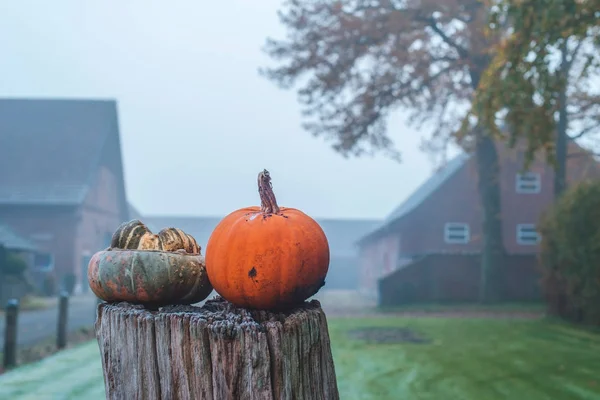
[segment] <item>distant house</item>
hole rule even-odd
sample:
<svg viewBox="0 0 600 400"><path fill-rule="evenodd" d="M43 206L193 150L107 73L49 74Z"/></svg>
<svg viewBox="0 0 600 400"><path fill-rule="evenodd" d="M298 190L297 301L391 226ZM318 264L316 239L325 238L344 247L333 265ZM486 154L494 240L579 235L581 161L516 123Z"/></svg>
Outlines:
<svg viewBox="0 0 600 400"><path fill-rule="evenodd" d="M475 158L466 154L461 154L447 163L443 168L434 174L388 216L381 225L362 237L358 242L360 249L360 291L365 295L387 304L403 301L473 300L478 297L480 282L480 255L483 243L482 230L482 210L478 191ZM535 255L538 251L540 238L535 227L543 210L552 203L554 171L540 158L527 171L523 171L523 152L498 146L501 163L500 185L504 244L508 254L514 257L506 261L506 289L508 295L520 300L536 296ZM573 143L569 151L568 182L600 177L600 170L594 159Z"/></svg>
<svg viewBox="0 0 600 400"><path fill-rule="evenodd" d="M57 278L62 279L67 275L74 275L78 287L87 290L87 265L90 255L102 248L108 246L112 233L121 221L128 220L128 208L125 191L116 101L86 100L15 99L0 99L0 219L19 235L34 243L40 251L50 254Z"/></svg>
<svg viewBox="0 0 600 400"><path fill-rule="evenodd" d="M360 237L380 224L380 221L373 220L333 219L317 219L328 239L330 247L330 266L325 288L330 289L358 289L358 249L354 244ZM167 227L177 227L194 236L203 249L203 253L211 233L222 218L218 217L181 217L159 216L146 216L141 218L153 232L157 232L161 229Z"/></svg>
<svg viewBox="0 0 600 400"><path fill-rule="evenodd" d="M330 248L330 265L325 288L330 289L358 289L359 279L359 267L358 248L355 242L368 232L382 223L378 220L350 219L318 219L317 221L321 226L327 236Z"/></svg>

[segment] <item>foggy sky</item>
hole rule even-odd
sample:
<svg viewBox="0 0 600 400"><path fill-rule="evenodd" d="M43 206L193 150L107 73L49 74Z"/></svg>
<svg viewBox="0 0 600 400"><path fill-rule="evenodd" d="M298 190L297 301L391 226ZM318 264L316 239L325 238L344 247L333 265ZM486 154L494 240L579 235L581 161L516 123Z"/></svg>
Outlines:
<svg viewBox="0 0 600 400"><path fill-rule="evenodd" d="M421 135L405 125L401 115L394 116L389 126L392 137L402 152L403 162L398 164L381 156L374 158L346 159L334 152L322 138L314 138L300 127L300 108L294 91L283 91L257 74L257 68L272 63L261 51L266 36L282 37L284 33L275 13L283 0L237 1L66 0L44 1L20 0L0 2L0 97L115 98L118 102L126 184L129 200L143 214L209 215L220 216L241 207L258 204L255 176L265 167L271 172L274 189L280 205L299 208L315 217L354 218L383 218L430 175L434 166L428 156L418 149Z"/></svg>

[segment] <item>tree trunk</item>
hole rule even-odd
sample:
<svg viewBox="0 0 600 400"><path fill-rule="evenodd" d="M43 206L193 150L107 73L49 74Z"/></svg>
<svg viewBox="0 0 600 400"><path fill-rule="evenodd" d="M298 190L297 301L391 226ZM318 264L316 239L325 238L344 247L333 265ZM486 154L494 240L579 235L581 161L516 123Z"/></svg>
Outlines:
<svg viewBox="0 0 600 400"><path fill-rule="evenodd" d="M274 313L237 308L220 298L205 302L203 307L185 306L168 306L156 311L147 310L142 307L125 303L99 305L96 323L96 333L101 353L107 399L139 400L212 399L216 400L241 399L313 399L334 400L339 399L326 317L318 301L313 300L288 313Z"/></svg>
<svg viewBox="0 0 600 400"><path fill-rule="evenodd" d="M503 284L499 272L502 267L505 252L503 240L501 213L500 182L500 170L498 154L493 138L481 132L477 132L476 157L478 169L478 184L483 212L483 238L482 265L480 293L480 301L488 303L501 300Z"/></svg>
<svg viewBox="0 0 600 400"><path fill-rule="evenodd" d="M570 67L568 59L568 50L566 40L561 47L561 62L559 71L560 79L563 79L564 85L559 89L558 98L558 116L556 138L556 162L554 178L554 196L557 200L566 189L566 168L568 140L567 129L568 125L566 84Z"/></svg>
<svg viewBox="0 0 600 400"><path fill-rule="evenodd" d="M481 272L481 280L479 297L481 302L486 303L495 302L502 299L504 284L501 280L500 270L503 266L505 251L502 227L500 183L500 166L498 154L494 139L488 134L483 126L476 126L474 134L476 143L475 148L475 155L478 172L478 186L481 203L483 210L483 242ZM473 59L473 67L469 70L473 90L477 90L483 71L488 67L490 60L489 54L485 52L482 55Z"/></svg>

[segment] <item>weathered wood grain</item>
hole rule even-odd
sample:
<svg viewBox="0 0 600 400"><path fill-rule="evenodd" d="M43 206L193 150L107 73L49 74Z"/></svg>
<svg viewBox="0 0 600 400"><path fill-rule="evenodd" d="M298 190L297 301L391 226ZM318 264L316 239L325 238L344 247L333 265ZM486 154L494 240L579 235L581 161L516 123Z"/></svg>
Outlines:
<svg viewBox="0 0 600 400"><path fill-rule="evenodd" d="M146 310L142 306L123 303L98 305L98 317L96 321L96 333L101 353L107 399L114 400L246 400L286 399L335 400L339 398L326 317L318 301L314 300L286 313L274 313L241 309L220 298L207 301L202 307L188 306L167 306L156 311Z"/></svg>

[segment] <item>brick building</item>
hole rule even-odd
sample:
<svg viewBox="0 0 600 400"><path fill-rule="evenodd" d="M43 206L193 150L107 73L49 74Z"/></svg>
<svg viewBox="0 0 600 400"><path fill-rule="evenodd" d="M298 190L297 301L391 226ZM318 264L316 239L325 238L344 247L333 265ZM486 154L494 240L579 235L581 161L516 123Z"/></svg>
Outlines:
<svg viewBox="0 0 600 400"><path fill-rule="evenodd" d="M0 220L19 235L33 242L40 251L50 255L56 277L60 281L65 275L74 274L77 288L87 289L87 265L90 255L108 245L112 233L119 223L129 218L123 174L117 106L115 101L89 100L17 99L0 99L0 194Z"/></svg>
<svg viewBox="0 0 600 400"><path fill-rule="evenodd" d="M368 297L376 299L380 296L379 286L388 278L401 283L403 276L418 277L422 282L442 287L448 279L453 280L455 287L439 292L432 298L420 297L425 301L451 300L456 297L447 293L470 292L469 296L462 296L461 300L469 300L477 296L480 270L479 255L483 246L482 229L483 215L477 185L477 172L474 156L467 154L462 154L448 162L445 166L434 174L388 216L382 224L359 240L360 254L360 291ZM507 264L520 265L519 271L507 278L508 285L519 278L521 272L531 280L536 278L534 271L540 238L535 227L542 212L553 202L554 169L539 158L527 171L523 170L523 152L498 145L501 168L500 177L501 201L504 246L509 256L516 256L514 260L507 260ZM568 182L576 182L584 179L600 177L600 170L595 160L580 147L572 143L569 150L568 170ZM520 297L536 296L531 290L527 296L522 289ZM470 282L468 287L460 288L461 282ZM387 290L394 290L394 285L385 284ZM416 287L409 288L404 290L419 291ZM465 268L465 262L472 266ZM421 268L425 263L429 267Z"/></svg>

